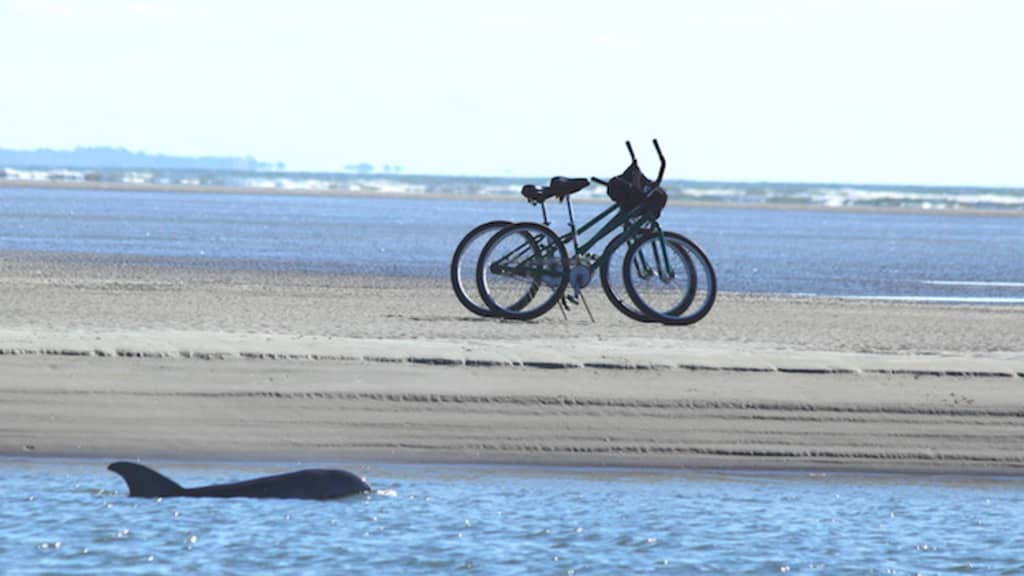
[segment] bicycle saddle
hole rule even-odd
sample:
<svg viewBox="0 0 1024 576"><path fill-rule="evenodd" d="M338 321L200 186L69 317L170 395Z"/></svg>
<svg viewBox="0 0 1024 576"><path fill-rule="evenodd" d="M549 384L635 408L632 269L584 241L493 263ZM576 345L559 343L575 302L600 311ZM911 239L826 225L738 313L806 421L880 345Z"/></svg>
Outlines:
<svg viewBox="0 0 1024 576"><path fill-rule="evenodd" d="M532 204L542 203L553 195L548 187L540 188L534 185L524 185L520 193Z"/></svg>
<svg viewBox="0 0 1024 576"><path fill-rule="evenodd" d="M551 179L549 188L552 190L552 194L556 196L561 200L567 196L588 187L591 181L587 178L569 178L560 176L556 176Z"/></svg>
<svg viewBox="0 0 1024 576"><path fill-rule="evenodd" d="M523 185L521 193L530 203L534 204L541 203L554 196L562 200L567 196L585 188L591 183L588 178L569 178L558 176L551 178L549 187L538 187L534 185Z"/></svg>

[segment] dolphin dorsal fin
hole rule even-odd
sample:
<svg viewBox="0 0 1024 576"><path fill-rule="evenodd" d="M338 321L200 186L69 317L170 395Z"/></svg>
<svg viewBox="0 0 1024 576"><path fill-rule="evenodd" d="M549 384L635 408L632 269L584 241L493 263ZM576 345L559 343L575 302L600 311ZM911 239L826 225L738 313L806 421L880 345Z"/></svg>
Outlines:
<svg viewBox="0 0 1024 576"><path fill-rule="evenodd" d="M185 491L180 485L146 466L130 462L114 462L107 468L121 476L127 484L132 497L146 497L151 498L180 495Z"/></svg>

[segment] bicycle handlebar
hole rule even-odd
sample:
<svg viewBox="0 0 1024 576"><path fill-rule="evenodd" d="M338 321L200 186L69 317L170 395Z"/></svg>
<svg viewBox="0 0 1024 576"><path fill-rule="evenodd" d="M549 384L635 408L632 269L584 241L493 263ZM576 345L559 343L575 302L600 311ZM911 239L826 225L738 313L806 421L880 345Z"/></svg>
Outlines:
<svg viewBox="0 0 1024 576"><path fill-rule="evenodd" d="M657 179L652 186L655 188L659 187L662 181L664 174L666 166L666 161L664 156L661 150L657 138L653 139L653 144L656 150L659 157L660 163L660 167Z"/></svg>
<svg viewBox="0 0 1024 576"><path fill-rule="evenodd" d="M657 179L653 182L652 189L660 186L663 179L666 166L666 161L657 139L653 139L653 144L657 152L660 162L660 166ZM631 157L633 163L636 164L637 160L631 144L627 139L626 145Z"/></svg>

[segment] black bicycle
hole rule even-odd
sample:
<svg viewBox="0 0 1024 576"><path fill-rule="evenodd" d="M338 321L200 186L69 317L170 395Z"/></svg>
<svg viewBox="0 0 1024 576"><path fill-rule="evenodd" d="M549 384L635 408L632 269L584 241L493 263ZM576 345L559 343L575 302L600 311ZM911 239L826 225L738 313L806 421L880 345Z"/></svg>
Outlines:
<svg viewBox="0 0 1024 576"><path fill-rule="evenodd" d="M458 298L469 310L480 315L522 320L536 318L561 303L563 311L572 303L581 302L591 315L582 291L599 272L605 294L616 309L635 320L677 325L696 323L712 309L717 291L717 281L710 261L698 245L679 233L661 230L658 220L668 198L661 186L666 164L658 142L653 142L661 163L658 176L653 182L642 173L630 142L626 143L632 162L622 173L608 180L555 177L547 187L523 186L522 194L528 201L541 207L544 223L493 221L474 228L460 243L452 259L452 284ZM614 204L577 228L571 195L593 183L604 185ZM570 230L561 236L551 230L544 202L553 197L566 204ZM483 306L468 297L466 267L476 257L475 286ZM595 247L614 232L618 232L598 255ZM479 254L468 248L482 244Z"/></svg>

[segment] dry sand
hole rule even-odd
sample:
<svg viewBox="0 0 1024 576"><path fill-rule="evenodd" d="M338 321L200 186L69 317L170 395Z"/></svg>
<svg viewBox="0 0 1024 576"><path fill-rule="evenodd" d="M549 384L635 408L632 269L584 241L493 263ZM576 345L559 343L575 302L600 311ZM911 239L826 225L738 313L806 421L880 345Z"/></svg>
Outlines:
<svg viewBox="0 0 1024 576"><path fill-rule="evenodd" d="M582 309L571 310L567 321L556 310L529 324L478 318L461 309L444 280L219 270L154 265L143 260L86 258L0 252L0 454L109 457L224 458L337 461L350 458L523 463L1009 473L1024 473L1024 309L723 294L709 317L691 328L632 323L605 303L599 286L587 291L598 323L592 324Z"/></svg>

